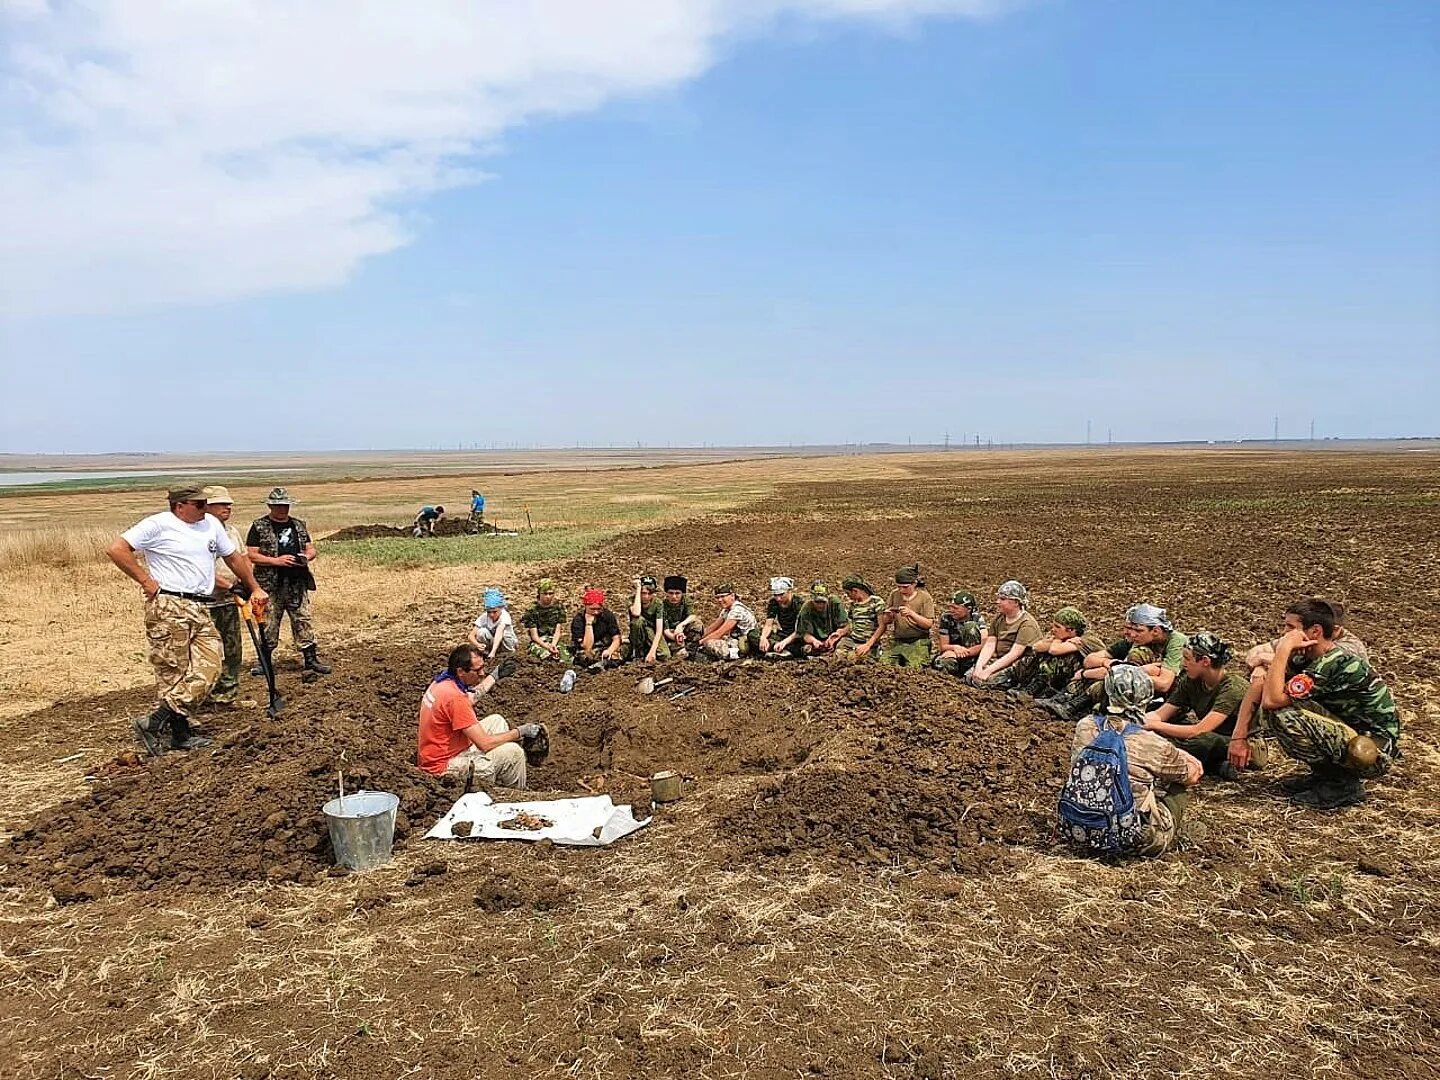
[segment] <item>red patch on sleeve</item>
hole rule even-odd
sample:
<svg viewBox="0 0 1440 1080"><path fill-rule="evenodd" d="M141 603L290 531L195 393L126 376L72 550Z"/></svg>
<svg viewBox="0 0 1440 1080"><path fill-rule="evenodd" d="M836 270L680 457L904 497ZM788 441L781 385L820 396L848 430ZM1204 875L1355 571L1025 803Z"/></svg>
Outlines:
<svg viewBox="0 0 1440 1080"><path fill-rule="evenodd" d="M1303 699L1308 697L1313 689L1315 683L1313 677L1307 673L1302 672L1290 678L1286 685L1286 691L1288 696L1293 699Z"/></svg>

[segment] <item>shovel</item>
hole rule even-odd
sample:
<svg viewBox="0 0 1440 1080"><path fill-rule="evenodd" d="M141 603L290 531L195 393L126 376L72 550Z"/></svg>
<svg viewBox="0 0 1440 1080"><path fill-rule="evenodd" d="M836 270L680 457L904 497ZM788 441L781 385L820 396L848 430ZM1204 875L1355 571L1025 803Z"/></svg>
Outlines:
<svg viewBox="0 0 1440 1080"><path fill-rule="evenodd" d="M637 684L637 688L640 693L647 696L654 693L657 688L670 684L674 681L674 677L668 677L658 681L647 675Z"/></svg>
<svg viewBox="0 0 1440 1080"><path fill-rule="evenodd" d="M265 642L263 634L259 629L257 616L248 599L237 599L240 611L259 659L266 679L269 696L267 714L274 719L284 707L284 701L277 691L271 651Z"/></svg>

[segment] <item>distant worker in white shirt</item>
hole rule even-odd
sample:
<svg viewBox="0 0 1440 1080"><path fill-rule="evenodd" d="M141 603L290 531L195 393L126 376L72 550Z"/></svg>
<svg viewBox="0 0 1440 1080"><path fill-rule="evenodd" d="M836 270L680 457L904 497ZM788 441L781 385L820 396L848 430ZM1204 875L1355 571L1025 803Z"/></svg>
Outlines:
<svg viewBox="0 0 1440 1080"><path fill-rule="evenodd" d="M107 550L108 557L142 588L145 598L144 616L149 659L157 678L158 706L150 715L134 719L134 732L141 746L153 757L171 750L194 750L209 745L209 740L192 733L189 721L194 709L205 700L221 671L222 642L208 611L215 586L215 560L218 555L250 592L251 603L262 610L269 596L257 583L244 550L237 547L220 522L206 514L207 500L201 485L183 485L168 491L169 510L146 518L121 534ZM143 566L136 553L144 554Z"/></svg>

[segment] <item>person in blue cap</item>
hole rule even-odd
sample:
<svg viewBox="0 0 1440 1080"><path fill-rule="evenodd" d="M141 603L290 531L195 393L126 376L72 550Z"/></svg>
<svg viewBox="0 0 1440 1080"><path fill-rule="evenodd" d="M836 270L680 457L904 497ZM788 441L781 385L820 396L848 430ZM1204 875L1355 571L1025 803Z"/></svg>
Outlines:
<svg viewBox="0 0 1440 1080"><path fill-rule="evenodd" d="M483 601L485 610L475 621L469 635L470 643L483 652L486 663L499 677L508 674L513 667L513 659L517 655L519 646L518 636L502 590L492 585L485 590Z"/></svg>

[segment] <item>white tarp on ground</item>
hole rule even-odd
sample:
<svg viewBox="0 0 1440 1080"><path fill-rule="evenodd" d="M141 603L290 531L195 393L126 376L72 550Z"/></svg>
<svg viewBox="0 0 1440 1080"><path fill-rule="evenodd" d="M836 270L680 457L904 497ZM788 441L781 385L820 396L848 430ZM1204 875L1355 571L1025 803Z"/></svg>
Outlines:
<svg viewBox="0 0 1440 1080"><path fill-rule="evenodd" d="M484 791L463 795L425 836L431 839L491 839L536 841L547 838L557 844L576 846L605 846L649 824L649 819L637 822L629 805L616 806L608 796L506 803L495 803ZM539 830L529 831L498 828L498 823L510 819L522 810L554 821L553 825ZM456 836L452 830L454 823L472 821L472 831L468 837Z"/></svg>

